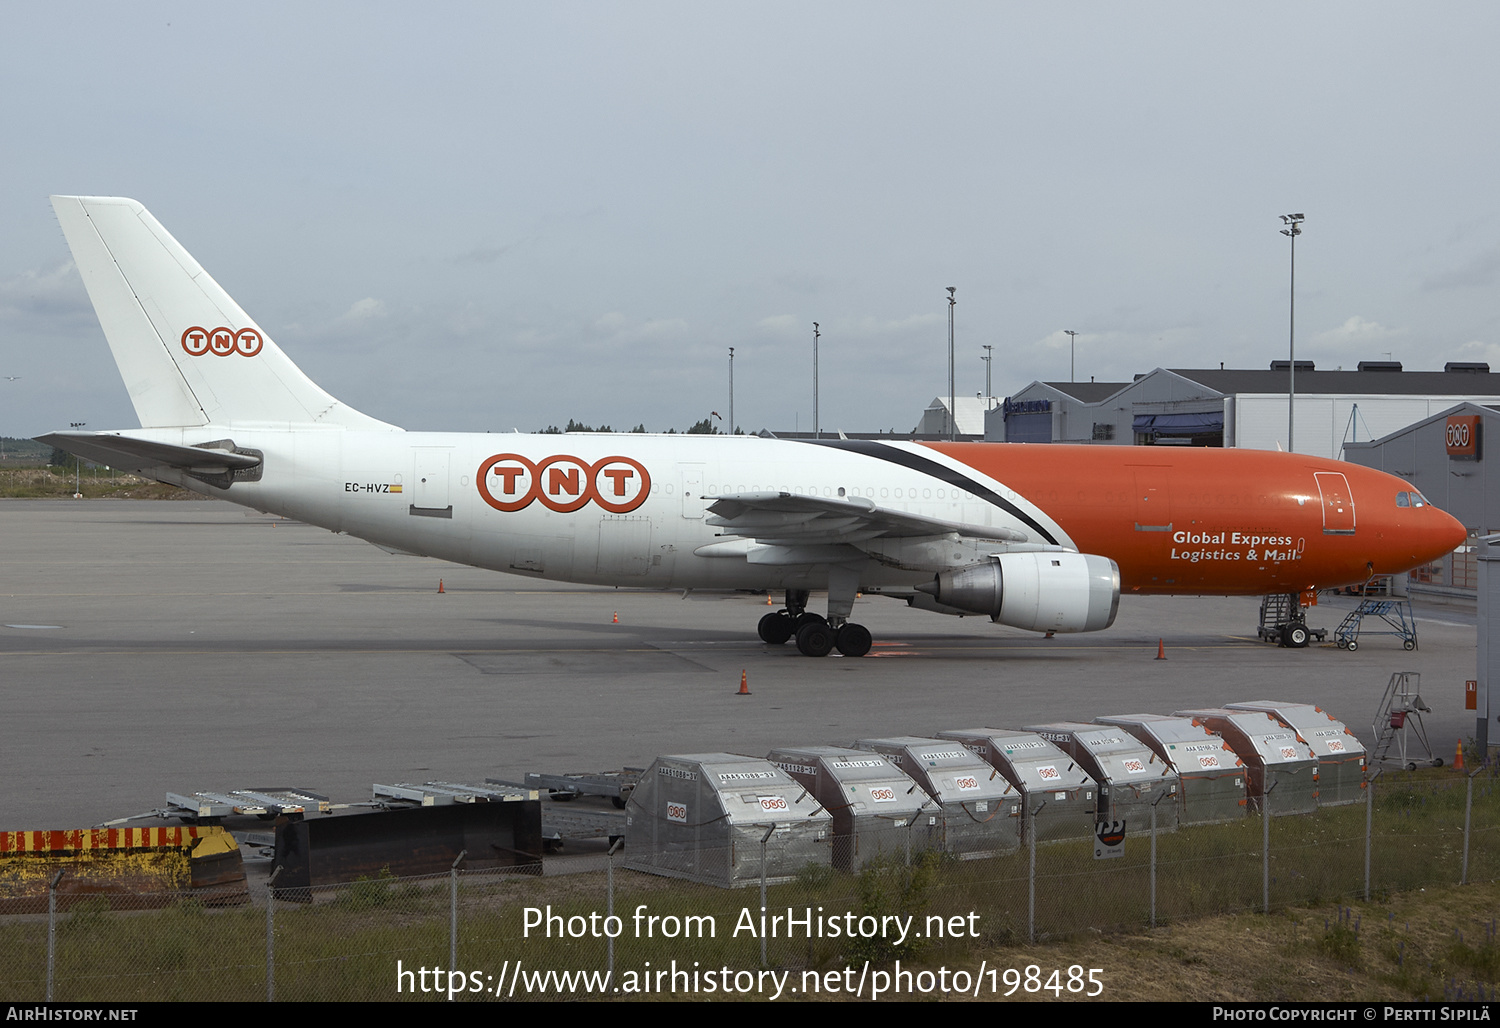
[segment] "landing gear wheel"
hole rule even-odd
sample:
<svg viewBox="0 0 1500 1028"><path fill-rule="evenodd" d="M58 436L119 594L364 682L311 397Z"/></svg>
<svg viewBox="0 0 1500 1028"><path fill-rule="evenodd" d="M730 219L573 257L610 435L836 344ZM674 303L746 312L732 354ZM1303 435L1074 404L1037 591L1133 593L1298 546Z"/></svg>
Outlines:
<svg viewBox="0 0 1500 1028"><path fill-rule="evenodd" d="M851 623L847 623L837 630L835 637L835 646L842 655L852 657L858 657L866 655L872 647L872 636L864 626Z"/></svg>
<svg viewBox="0 0 1500 1028"><path fill-rule="evenodd" d="M826 624L826 619L821 615L811 612L804 611L792 618L793 634L797 633L807 624L815 623Z"/></svg>
<svg viewBox="0 0 1500 1028"><path fill-rule="evenodd" d="M793 635L794 629L793 619L784 612L778 611L764 615L760 620L758 626L758 633L763 642L774 645L784 644Z"/></svg>
<svg viewBox="0 0 1500 1028"><path fill-rule="evenodd" d="M1292 648L1304 648L1309 644L1310 634L1305 624L1294 622L1286 626L1283 631L1283 645Z"/></svg>
<svg viewBox="0 0 1500 1028"><path fill-rule="evenodd" d="M798 649L802 654L812 657L824 657L834 648L834 631L820 618L815 621L810 621L799 628L796 636Z"/></svg>

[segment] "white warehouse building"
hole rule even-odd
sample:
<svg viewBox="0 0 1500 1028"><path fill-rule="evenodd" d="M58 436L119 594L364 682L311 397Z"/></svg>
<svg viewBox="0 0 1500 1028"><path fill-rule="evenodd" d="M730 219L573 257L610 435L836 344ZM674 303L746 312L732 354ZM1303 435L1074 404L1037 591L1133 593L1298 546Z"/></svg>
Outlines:
<svg viewBox="0 0 1500 1028"><path fill-rule="evenodd" d="M1277 361L1267 370L1225 370L1156 369L1129 382L1087 383L1033 382L985 415L985 439L989 441L1143 445L1190 445L1287 450L1288 410L1288 362ZM1361 362L1357 371L1317 371L1312 362L1296 362L1295 450L1304 454L1340 459L1345 442L1369 442L1462 403L1490 404L1500 402L1500 374L1491 373L1486 363L1449 363L1442 372L1405 372L1399 362Z"/></svg>

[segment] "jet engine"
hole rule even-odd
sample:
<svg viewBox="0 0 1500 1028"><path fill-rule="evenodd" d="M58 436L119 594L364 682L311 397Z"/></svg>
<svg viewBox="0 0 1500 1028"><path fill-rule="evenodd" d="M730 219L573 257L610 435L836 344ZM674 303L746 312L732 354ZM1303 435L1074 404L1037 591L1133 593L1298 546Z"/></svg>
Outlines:
<svg viewBox="0 0 1500 1028"><path fill-rule="evenodd" d="M1120 596L1120 570L1114 561L1100 555L1046 551L1006 553L994 556L989 562L937 574L933 583L916 586L919 591L932 595L940 605L989 615L997 623L1040 632L1080 632L1107 629L1115 620Z"/></svg>

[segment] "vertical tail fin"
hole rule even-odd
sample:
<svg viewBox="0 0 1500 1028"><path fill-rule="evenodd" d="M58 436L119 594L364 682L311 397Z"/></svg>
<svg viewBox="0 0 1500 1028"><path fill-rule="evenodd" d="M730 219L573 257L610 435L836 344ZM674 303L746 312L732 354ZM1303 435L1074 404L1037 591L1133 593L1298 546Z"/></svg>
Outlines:
<svg viewBox="0 0 1500 1028"><path fill-rule="evenodd" d="M53 196L51 200L141 424L147 428L215 424L257 426L312 424L367 430L398 430L342 404L310 380L139 202L123 198Z"/></svg>

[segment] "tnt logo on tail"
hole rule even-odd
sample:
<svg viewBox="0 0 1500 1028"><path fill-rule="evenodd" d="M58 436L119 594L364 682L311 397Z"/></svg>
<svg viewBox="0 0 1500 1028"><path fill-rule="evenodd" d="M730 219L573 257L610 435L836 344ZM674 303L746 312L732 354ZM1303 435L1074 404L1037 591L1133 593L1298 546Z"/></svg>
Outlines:
<svg viewBox="0 0 1500 1028"><path fill-rule="evenodd" d="M519 511L537 502L558 513L569 513L580 510L591 502L610 513L625 513L640 507L650 493L650 476L643 465L628 457L612 456L590 463L571 455L555 455L536 462L518 454L506 453L489 457L481 464L476 477L476 486L485 502L502 513Z"/></svg>
<svg viewBox="0 0 1500 1028"><path fill-rule="evenodd" d="M252 357L260 352L264 344L261 334L253 328L244 328L237 331L222 326L211 329L194 326L186 329L181 336L181 347L191 356L198 357L210 352L218 356L238 355Z"/></svg>

